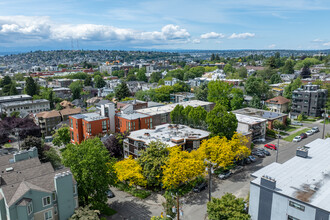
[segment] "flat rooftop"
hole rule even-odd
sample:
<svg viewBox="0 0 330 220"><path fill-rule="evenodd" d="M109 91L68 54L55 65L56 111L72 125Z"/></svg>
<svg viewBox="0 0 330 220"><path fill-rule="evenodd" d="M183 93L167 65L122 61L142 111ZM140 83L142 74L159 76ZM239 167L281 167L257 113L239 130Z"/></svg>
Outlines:
<svg viewBox="0 0 330 220"><path fill-rule="evenodd" d="M128 120L133 120L141 118L149 117L149 115L143 114L136 112L137 113L125 114L117 113L117 116Z"/></svg>
<svg viewBox="0 0 330 220"><path fill-rule="evenodd" d="M192 100L184 102L183 102L162 106L147 108L136 110L136 112L137 112L150 115L156 115L160 114L169 113L177 106L175 105L180 105L184 107L190 106L194 107L211 105L213 104L212 102L208 102L197 100Z"/></svg>
<svg viewBox="0 0 330 220"><path fill-rule="evenodd" d="M4 96L0 97L0 103L5 102L10 102L21 99L31 99L32 101L32 97L29 95L24 94L22 95L18 95L8 96Z"/></svg>
<svg viewBox="0 0 330 220"><path fill-rule="evenodd" d="M83 119L87 121L95 121L103 119L104 119L108 118L100 115L101 114L95 113L88 113L84 114L81 114L73 115L70 117L77 119Z"/></svg>
<svg viewBox="0 0 330 220"><path fill-rule="evenodd" d="M250 125L262 123L262 122L266 122L267 120L268 119L264 119L256 117L250 116L239 114L237 114L235 113L237 119L239 123L249 124Z"/></svg>
<svg viewBox="0 0 330 220"><path fill-rule="evenodd" d="M205 138L209 136L210 132L198 129L194 129L184 125L178 125L177 127L173 127L176 125L169 124L160 125L155 127L155 129L143 129L135 131L132 131L128 137L129 138L137 141L141 141L148 145L151 141L155 141L159 140L171 147L178 145L185 144L187 139L190 140L197 140ZM175 142L171 141L174 140Z"/></svg>
<svg viewBox="0 0 330 220"><path fill-rule="evenodd" d="M252 174L256 179L251 182L260 185L261 176L266 175L276 180L276 188L274 191L280 194L300 200L302 200L297 198L303 198L303 202L320 208L329 211L330 209L330 154L330 138L326 139L318 139L304 146L308 148L308 157L306 158L296 156L282 164L277 163L273 163L263 168Z"/></svg>
<svg viewBox="0 0 330 220"><path fill-rule="evenodd" d="M17 101L6 103L4 103L0 104L4 107L8 107L12 106L23 105L36 104L49 103L49 101L45 99L38 99L36 100L29 100L21 101Z"/></svg>
<svg viewBox="0 0 330 220"><path fill-rule="evenodd" d="M232 112L236 114L240 114L249 116L263 118L268 120L269 119L273 120L287 115L288 114L277 113L260 109L251 108L247 107L247 108L240 109L232 111Z"/></svg>

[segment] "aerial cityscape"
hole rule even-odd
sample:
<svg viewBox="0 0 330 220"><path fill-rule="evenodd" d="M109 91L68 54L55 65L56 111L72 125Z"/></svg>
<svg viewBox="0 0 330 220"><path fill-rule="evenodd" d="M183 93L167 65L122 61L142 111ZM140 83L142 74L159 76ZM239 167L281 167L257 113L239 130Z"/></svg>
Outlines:
<svg viewBox="0 0 330 220"><path fill-rule="evenodd" d="M46 0L3 0L0 4L0 220L232 220L330 220L330 67L330 2L324 0L232 1L160 1Z"/></svg>

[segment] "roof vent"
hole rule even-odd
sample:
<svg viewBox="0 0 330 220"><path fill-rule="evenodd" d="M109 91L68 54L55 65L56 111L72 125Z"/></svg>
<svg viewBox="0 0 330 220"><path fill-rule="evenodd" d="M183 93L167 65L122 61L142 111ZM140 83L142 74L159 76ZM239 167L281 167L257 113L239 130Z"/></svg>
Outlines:
<svg viewBox="0 0 330 220"><path fill-rule="evenodd" d="M261 183L260 181L261 186L263 186L273 190L274 189L276 188L276 181L275 179L265 175L261 177Z"/></svg>
<svg viewBox="0 0 330 220"><path fill-rule="evenodd" d="M298 147L296 151L296 156L302 157L303 158L307 158L308 156L308 149L307 149L303 147Z"/></svg>
<svg viewBox="0 0 330 220"><path fill-rule="evenodd" d="M10 172L15 170L14 169L13 167L8 167L10 168L6 168L6 172Z"/></svg>

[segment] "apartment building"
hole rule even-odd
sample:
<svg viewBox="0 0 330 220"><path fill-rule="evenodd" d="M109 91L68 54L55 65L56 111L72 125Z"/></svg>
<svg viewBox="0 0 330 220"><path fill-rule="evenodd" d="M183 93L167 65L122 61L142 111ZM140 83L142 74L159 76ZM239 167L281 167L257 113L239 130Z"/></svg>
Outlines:
<svg viewBox="0 0 330 220"><path fill-rule="evenodd" d="M120 132L122 133L128 131L130 132L142 129L149 129L153 128L153 126L152 117L148 115L139 113L133 113L129 113L128 114L122 113L117 113L115 117L116 123L116 132Z"/></svg>
<svg viewBox="0 0 330 220"><path fill-rule="evenodd" d="M47 111L38 113L35 118L37 123L40 127L41 128L41 132L44 136L48 136L52 135L57 125L63 121L66 121L70 115L73 115L81 113L81 108L69 108L58 111L55 110L51 111Z"/></svg>
<svg viewBox="0 0 330 220"><path fill-rule="evenodd" d="M235 114L239 114L247 116L250 116L262 119L266 119L267 121L267 128L269 129L273 129L273 125L274 121L278 121L285 124L286 123L287 115L287 114L280 113L268 111L260 109L257 109L248 107L246 108L240 109L232 111Z"/></svg>
<svg viewBox="0 0 330 220"><path fill-rule="evenodd" d="M240 133L244 134L251 133L251 139L252 141L261 140L265 140L266 133L267 121L266 119L250 116L239 114L235 114L238 121L237 132Z"/></svg>
<svg viewBox="0 0 330 220"><path fill-rule="evenodd" d="M163 124L171 123L170 113L176 106L177 105L181 105L184 107L191 106L195 108L199 106L203 107L207 112L211 111L215 105L214 103L210 102L206 102L198 100L190 100L192 101L187 101L178 103L161 106L159 106L148 108L137 110L135 111L139 113L148 115L152 117L153 126L155 126Z"/></svg>
<svg viewBox="0 0 330 220"><path fill-rule="evenodd" d="M139 152L147 148L150 142L158 140L168 145L168 147L181 146L182 150L186 150L190 151L199 147L202 140L208 137L210 133L204 130L194 129L184 125L179 125L165 124L163 125L155 126L155 129L143 129L131 132L129 136L124 140L124 156L127 157L131 155L135 158L139 157Z"/></svg>
<svg viewBox="0 0 330 220"><path fill-rule="evenodd" d="M26 113L37 113L50 110L50 104L48 100L44 99L36 99L38 100L33 100L19 101L3 103L1 105L1 112L6 114L9 115L13 112Z"/></svg>
<svg viewBox="0 0 330 220"><path fill-rule="evenodd" d="M271 99L266 100L265 103L267 107L272 112L277 112L281 113L286 112L289 110L289 106L290 100L286 98L281 96L278 96Z"/></svg>
<svg viewBox="0 0 330 220"><path fill-rule="evenodd" d="M50 163L39 163L37 147L29 150L21 151L14 154L5 155L0 157L1 180L0 185L0 219L13 220L48 220L52 219L59 220L66 220L71 217L78 205L78 199L77 186L72 174L68 168L55 171Z"/></svg>
<svg viewBox="0 0 330 220"><path fill-rule="evenodd" d="M326 89L320 89L319 85L313 85L310 83L308 84L303 86L292 92L292 96L291 117L296 119L298 115L303 114L307 116L317 117L321 116L324 111L323 109L325 106L328 94Z"/></svg>
<svg viewBox="0 0 330 220"><path fill-rule="evenodd" d="M253 220L281 220L285 219L292 220L326 220L330 219L330 184L329 177L330 173L329 169L330 165L330 153L329 149L330 143L330 138L326 139L318 139L302 147L298 147L296 151L296 156L282 164L277 163L273 163L257 171L250 176L256 178L250 182L249 213Z"/></svg>
<svg viewBox="0 0 330 220"><path fill-rule="evenodd" d="M16 102L23 101L32 100L32 97L29 95L27 95L23 94L25 95L20 95L4 96L0 97L0 105L4 103Z"/></svg>
<svg viewBox="0 0 330 220"><path fill-rule="evenodd" d="M144 101L137 100L133 99L135 100L131 100L125 101L117 102L117 109L121 109L128 105L133 105L133 110L137 110L146 108L148 107L148 103Z"/></svg>

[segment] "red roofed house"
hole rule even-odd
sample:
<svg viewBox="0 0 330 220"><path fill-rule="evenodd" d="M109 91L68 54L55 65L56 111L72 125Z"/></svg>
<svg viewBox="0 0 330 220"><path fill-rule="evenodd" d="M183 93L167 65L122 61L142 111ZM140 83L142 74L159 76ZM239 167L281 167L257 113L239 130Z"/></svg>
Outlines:
<svg viewBox="0 0 330 220"><path fill-rule="evenodd" d="M288 112L289 109L288 109L290 101L290 100L286 98L281 96L278 96L271 99L265 101L266 105L270 110L272 112L277 112L279 113Z"/></svg>

